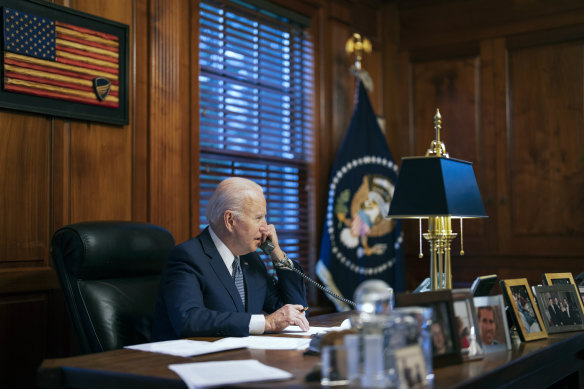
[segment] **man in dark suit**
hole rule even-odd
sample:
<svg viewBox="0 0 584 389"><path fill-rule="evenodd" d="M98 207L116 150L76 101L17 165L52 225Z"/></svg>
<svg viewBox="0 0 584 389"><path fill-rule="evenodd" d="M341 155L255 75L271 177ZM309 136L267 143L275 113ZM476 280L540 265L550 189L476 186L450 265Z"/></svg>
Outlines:
<svg viewBox="0 0 584 389"><path fill-rule="evenodd" d="M548 303L548 310L550 318L550 325L553 326L558 326L560 322L559 317L559 312L556 312L552 297L550 295Z"/></svg>
<svg viewBox="0 0 584 389"><path fill-rule="evenodd" d="M245 336L267 332L281 331L289 325L297 325L303 330L310 329L303 308L307 306L304 280L292 271L275 266L278 279L277 283L268 273L256 250L268 237L275 247L270 256L275 265L284 263L301 271L301 267L289 259L279 246L275 226L266 222L266 201L261 187L252 181L234 176L221 182L210 199L206 210L209 226L196 237L175 247L171 252L160 284L153 329L152 341L157 341L198 336Z"/></svg>

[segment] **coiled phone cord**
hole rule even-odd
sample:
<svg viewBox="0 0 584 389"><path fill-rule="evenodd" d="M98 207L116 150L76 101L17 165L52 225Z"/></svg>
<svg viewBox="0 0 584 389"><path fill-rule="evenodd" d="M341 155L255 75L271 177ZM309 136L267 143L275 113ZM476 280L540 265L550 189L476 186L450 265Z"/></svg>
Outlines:
<svg viewBox="0 0 584 389"><path fill-rule="evenodd" d="M356 308L356 304L352 301L341 296L331 291L327 288L307 276L302 272L295 268L291 268L287 266L281 265L282 266L275 265L279 268L287 270L291 270L320 289L326 293L343 302L349 305L354 309Z"/></svg>

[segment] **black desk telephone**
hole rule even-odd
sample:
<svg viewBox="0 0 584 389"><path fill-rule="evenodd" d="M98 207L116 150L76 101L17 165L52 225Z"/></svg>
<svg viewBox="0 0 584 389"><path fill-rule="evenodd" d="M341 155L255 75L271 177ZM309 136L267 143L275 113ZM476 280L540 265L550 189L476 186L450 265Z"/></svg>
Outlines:
<svg viewBox="0 0 584 389"><path fill-rule="evenodd" d="M324 286L313 280L297 269L293 266L291 267L286 264L282 261L276 261L273 265L281 269L289 270L293 271L297 274L311 283L321 290L339 300L344 302L352 307L353 309L356 308L356 304L352 301L345 298L334 293ZM271 254L275 247L269 238L260 245L260 249L270 258Z"/></svg>

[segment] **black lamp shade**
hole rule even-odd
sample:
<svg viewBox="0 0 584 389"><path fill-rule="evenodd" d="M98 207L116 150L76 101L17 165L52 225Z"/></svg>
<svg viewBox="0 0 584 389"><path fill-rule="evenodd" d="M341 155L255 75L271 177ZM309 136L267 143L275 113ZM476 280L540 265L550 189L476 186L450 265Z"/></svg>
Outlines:
<svg viewBox="0 0 584 389"><path fill-rule="evenodd" d="M472 166L471 162L441 157L407 157L402 159L402 165L387 217L394 218L413 218L443 216L476 218L481 217L487 217L484 208Z"/></svg>

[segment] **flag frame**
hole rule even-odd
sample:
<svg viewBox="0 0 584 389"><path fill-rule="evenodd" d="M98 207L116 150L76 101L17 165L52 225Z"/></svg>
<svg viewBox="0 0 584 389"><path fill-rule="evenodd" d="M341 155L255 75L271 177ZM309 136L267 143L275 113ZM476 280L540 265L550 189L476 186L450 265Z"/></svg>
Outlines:
<svg viewBox="0 0 584 389"><path fill-rule="evenodd" d="M121 23L41 0L0 0L0 9L4 15L4 8L81 27L116 37L118 44L118 101L116 107L89 103L85 103L10 91L5 89L7 71L4 56L5 51L4 32L0 41L2 49L1 63L2 75L0 89L0 108L42 114L69 119L77 119L117 125L125 125L129 123L129 80L128 76L129 50L129 26ZM4 18L2 18L2 26L4 30Z"/></svg>

